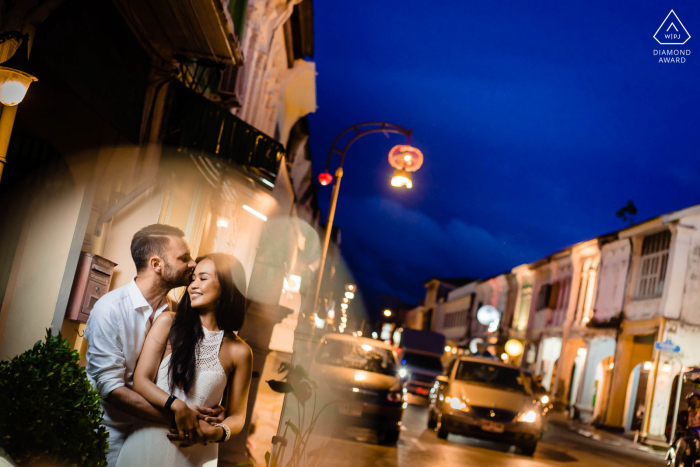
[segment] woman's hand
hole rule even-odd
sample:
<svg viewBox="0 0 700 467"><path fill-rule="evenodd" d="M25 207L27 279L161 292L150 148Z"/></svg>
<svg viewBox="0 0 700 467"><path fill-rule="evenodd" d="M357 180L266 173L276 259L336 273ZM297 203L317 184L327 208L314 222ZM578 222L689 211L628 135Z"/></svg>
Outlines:
<svg viewBox="0 0 700 467"><path fill-rule="evenodd" d="M212 408L209 408L197 406L190 406L195 410L205 417L204 419L207 423L211 424L222 423L225 418L225 410L220 404Z"/></svg>
<svg viewBox="0 0 700 467"><path fill-rule="evenodd" d="M185 439L186 444L194 444L202 442L205 437L199 422L203 420L204 416L189 407L186 403L177 398L170 407L173 411L178 434L181 439Z"/></svg>
<svg viewBox="0 0 700 467"><path fill-rule="evenodd" d="M200 427L204 435L205 443L210 442L216 442L222 438L224 433L223 427L214 426L200 419Z"/></svg>
<svg viewBox="0 0 700 467"><path fill-rule="evenodd" d="M203 420L199 420L199 426L202 431L203 435L198 442L206 445L207 443L219 441L223 436L224 432L223 428L214 426ZM192 446L195 443L180 436L176 428L173 428L167 436L172 442L180 442L179 447L183 448Z"/></svg>

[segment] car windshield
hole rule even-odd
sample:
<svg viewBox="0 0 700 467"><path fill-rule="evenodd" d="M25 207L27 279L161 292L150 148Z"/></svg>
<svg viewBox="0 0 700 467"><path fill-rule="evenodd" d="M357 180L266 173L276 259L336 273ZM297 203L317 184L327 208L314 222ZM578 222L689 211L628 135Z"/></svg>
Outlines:
<svg viewBox="0 0 700 467"><path fill-rule="evenodd" d="M402 365L405 365L433 372L442 373L443 369L440 358L433 356L408 352L404 352L400 357Z"/></svg>
<svg viewBox="0 0 700 467"><path fill-rule="evenodd" d="M389 375L397 375L396 363L392 352L388 349L376 347L369 344L365 344L329 339L324 342L316 355L315 362L323 364L337 366L348 368Z"/></svg>
<svg viewBox="0 0 700 467"><path fill-rule="evenodd" d="M485 362L461 361L457 369L455 379L473 384L486 386L509 391L521 392L527 394L532 394L526 377L520 370L491 364Z"/></svg>

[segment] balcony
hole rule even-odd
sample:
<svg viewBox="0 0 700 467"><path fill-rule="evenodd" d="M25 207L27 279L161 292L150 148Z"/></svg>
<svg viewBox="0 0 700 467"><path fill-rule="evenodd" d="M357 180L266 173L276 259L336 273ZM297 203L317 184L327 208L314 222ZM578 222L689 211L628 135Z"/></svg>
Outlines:
<svg viewBox="0 0 700 467"><path fill-rule="evenodd" d="M228 163L256 170L266 175L274 181L277 174L280 160L285 153L284 147L278 142L216 104L187 88L181 82L173 82L172 87L172 95L170 116L163 129L163 144L176 148L178 152L195 155L204 155Z"/></svg>

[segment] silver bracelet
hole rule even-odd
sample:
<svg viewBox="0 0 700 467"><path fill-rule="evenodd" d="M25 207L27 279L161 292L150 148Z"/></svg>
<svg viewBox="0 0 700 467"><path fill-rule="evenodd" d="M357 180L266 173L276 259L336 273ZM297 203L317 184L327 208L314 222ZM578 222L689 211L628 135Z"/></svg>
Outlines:
<svg viewBox="0 0 700 467"><path fill-rule="evenodd" d="M220 427L224 430L224 434L221 439L217 440L218 443L225 442L229 440L231 435L231 431L229 427L227 425L223 424L217 424L213 425L216 427Z"/></svg>

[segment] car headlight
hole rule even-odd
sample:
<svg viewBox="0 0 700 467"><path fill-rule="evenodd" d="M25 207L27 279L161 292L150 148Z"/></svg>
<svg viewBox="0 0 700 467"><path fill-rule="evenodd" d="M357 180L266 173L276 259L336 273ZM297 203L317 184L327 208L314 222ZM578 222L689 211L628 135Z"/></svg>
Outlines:
<svg viewBox="0 0 700 467"><path fill-rule="evenodd" d="M405 368L401 368L398 373L401 378L405 378L408 374L407 370Z"/></svg>
<svg viewBox="0 0 700 467"><path fill-rule="evenodd" d="M457 397L446 397L445 399L445 403L449 405L452 409L465 411L469 411L470 410L467 404L465 403Z"/></svg>
<svg viewBox="0 0 700 467"><path fill-rule="evenodd" d="M533 423L537 421L538 417L537 413L535 411L531 410L529 411L520 413L517 419L518 422Z"/></svg>
<svg viewBox="0 0 700 467"><path fill-rule="evenodd" d="M549 396L545 395L543 395L540 400L543 404L547 404L549 401Z"/></svg>

